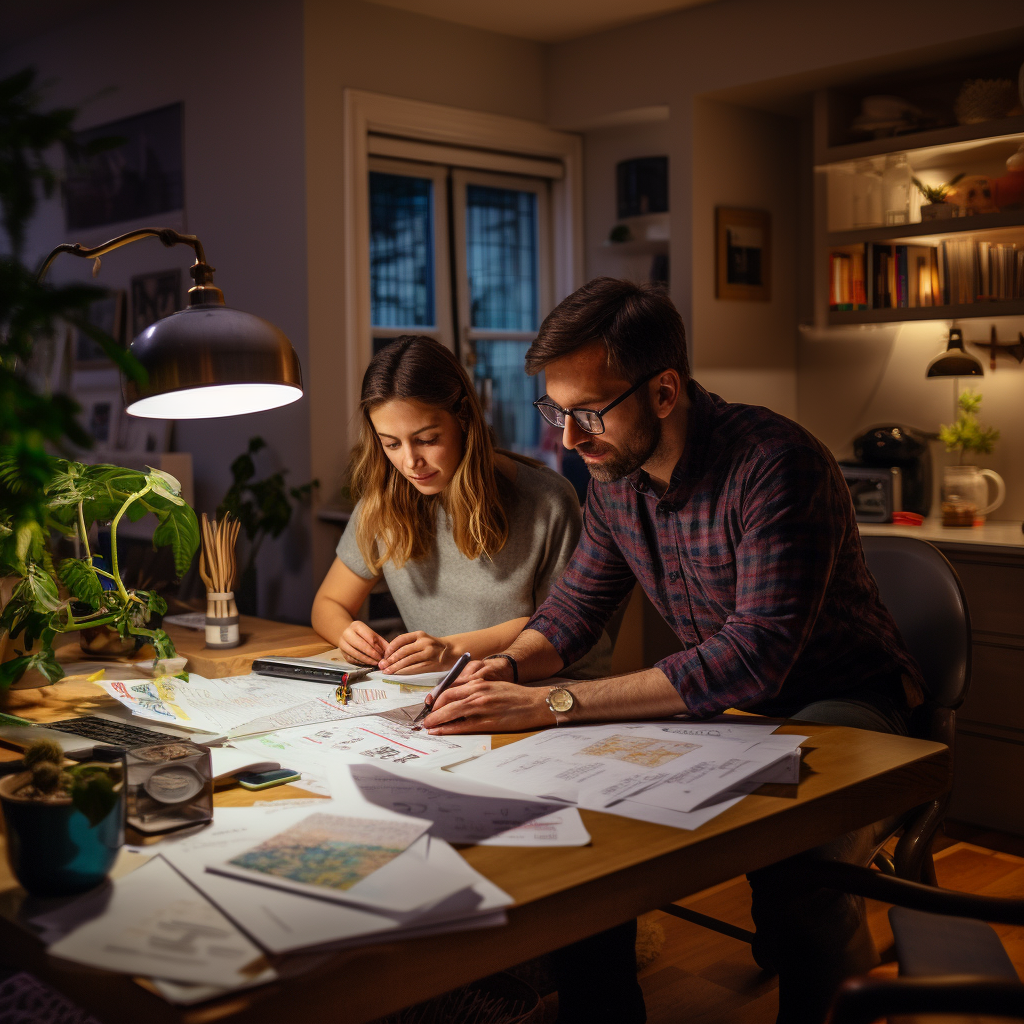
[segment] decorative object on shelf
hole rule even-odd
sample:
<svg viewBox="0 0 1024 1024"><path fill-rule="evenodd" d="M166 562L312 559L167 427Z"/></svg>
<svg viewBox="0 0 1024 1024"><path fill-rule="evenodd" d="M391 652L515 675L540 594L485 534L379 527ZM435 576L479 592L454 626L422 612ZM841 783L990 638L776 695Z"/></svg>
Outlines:
<svg viewBox="0 0 1024 1024"><path fill-rule="evenodd" d="M752 301L769 301L771 297L771 220L769 211L721 207L715 209L716 227L716 298Z"/></svg>
<svg viewBox="0 0 1024 1024"><path fill-rule="evenodd" d="M64 672L54 655L53 642L57 634L81 632L103 626L112 626L123 640L138 638L153 647L156 658L174 657L175 647L165 632L151 626L152 615L166 613L166 603L157 592L127 589L120 576L117 555L117 529L125 514L132 521L152 512L158 520L153 536L154 546L171 546L178 576L187 573L200 538L194 511L180 498L180 483L170 475L154 469L144 473L109 465L85 465L65 460L51 460L52 476L42 495L48 528L79 542L83 556L66 558L53 565L45 536L30 544L20 563L8 568L16 582L0 613L0 688L48 685L59 680ZM100 566L91 551L88 534L93 522L110 520L111 554L110 572ZM15 477L18 465L11 455L0 459L0 481ZM62 598L58 589L61 584L71 596ZM104 581L114 585L104 590Z"/></svg>
<svg viewBox="0 0 1024 1024"><path fill-rule="evenodd" d="M861 102L861 112L856 116L851 124L851 132L869 134L876 138L881 138L919 130L929 124L929 119L919 107L900 97L884 95L871 95L863 98Z"/></svg>
<svg viewBox="0 0 1024 1024"><path fill-rule="evenodd" d="M963 178L955 185L948 190L945 201L958 207L960 216L968 216L998 212L999 208L993 200L991 186L992 179L988 176L980 175L971 175Z"/></svg>
<svg viewBox="0 0 1024 1024"><path fill-rule="evenodd" d="M1024 203L1024 143L1006 161L1007 173L1003 176L991 179L990 186L992 201L1001 209L1017 206Z"/></svg>
<svg viewBox="0 0 1024 1024"><path fill-rule="evenodd" d="M990 339L986 342L971 342L974 346L988 348L990 352L990 370L994 372L997 366L996 361L997 353L1004 352L1016 359L1018 363L1024 363L1024 332L1019 332L1017 342L998 342L997 337L997 329L995 325L990 326Z"/></svg>
<svg viewBox="0 0 1024 1024"><path fill-rule="evenodd" d="M871 160L862 160L855 163L850 180L851 221L853 228L867 228L883 225L882 204L882 190L881 177Z"/></svg>
<svg viewBox="0 0 1024 1024"><path fill-rule="evenodd" d="M111 139L117 144L69 160L64 188L67 231L76 231L151 217L183 209L184 186L183 137L183 104L177 103L76 133L78 146L85 146L98 139Z"/></svg>
<svg viewBox="0 0 1024 1024"><path fill-rule="evenodd" d="M668 211L668 156L654 156L631 159L619 162L616 168L617 192L617 215L619 219Z"/></svg>
<svg viewBox="0 0 1024 1024"><path fill-rule="evenodd" d="M236 543L241 523L224 513L219 520L210 521L204 512L202 518L203 541L200 556L199 573L207 589L206 646L212 648L230 648L238 646L241 641L239 629L239 615L233 589L236 575Z"/></svg>
<svg viewBox="0 0 1024 1024"><path fill-rule="evenodd" d="M119 343L123 343L125 316L126 294L124 290L112 290L105 297L95 300L89 305L85 319L93 326ZM82 330L75 330L73 346L74 369L79 370L110 366L110 361L104 349Z"/></svg>
<svg viewBox="0 0 1024 1024"><path fill-rule="evenodd" d="M149 326L181 309L181 270L176 268L171 270L135 276L131 281L131 312L132 338L137 337Z"/></svg>
<svg viewBox="0 0 1024 1024"><path fill-rule="evenodd" d="M881 177L883 218L886 226L893 226L909 223L910 207L910 192L912 180L911 170L905 153L887 154Z"/></svg>
<svg viewBox="0 0 1024 1024"><path fill-rule="evenodd" d="M132 341L129 351L146 374L121 380L128 414L160 419L188 419L220 417L267 410L289 404L302 397L301 372L298 358L287 337L277 327L252 314L226 307L222 291L212 284L215 269L207 263L202 243L196 236L182 234L170 228L140 228L88 249L77 242L59 245L44 259L37 277L41 283L52 262L61 252L93 260L119 247L149 237L157 237L167 248L181 243L194 248L196 260L189 272L195 283L189 291L189 308L156 321Z"/></svg>
<svg viewBox="0 0 1024 1024"><path fill-rule="evenodd" d="M145 834L160 834L194 826L213 819L213 787L210 750L184 740L173 740L169 742L134 748L127 752L127 822L135 829ZM173 680L166 685L173 687Z"/></svg>
<svg viewBox="0 0 1024 1024"><path fill-rule="evenodd" d="M954 103L954 113L959 124L964 125L984 122L1022 113L1021 104L1015 86L1009 79L975 79L966 81L962 87Z"/></svg>
<svg viewBox="0 0 1024 1024"><path fill-rule="evenodd" d="M927 201L921 208L921 221L951 218L956 216L959 208L945 202L947 196L951 188L965 176L961 173L955 176L948 182L937 185L928 185L921 182L916 176L911 179L913 184Z"/></svg>
<svg viewBox="0 0 1024 1024"><path fill-rule="evenodd" d="M247 540L247 556L238 578L237 601L242 614L257 614L256 558L263 542L268 535L275 540L288 527L293 511L293 503L308 502L319 481L315 479L297 487L287 487L284 479L287 471L280 471L260 480L254 480L255 466L253 456L267 445L261 436L250 438L248 449L231 463L233 483L217 507L217 515L221 517L230 512L240 524Z"/></svg>
<svg viewBox="0 0 1024 1024"><path fill-rule="evenodd" d="M931 358L926 371L926 377L935 378L955 378L963 376L982 376L984 372L980 361L974 356L964 350L962 330L958 328L950 328L946 351Z"/></svg>
<svg viewBox="0 0 1024 1024"><path fill-rule="evenodd" d="M41 740L28 748L23 759L27 770L0 780L0 796L7 833L7 856L12 872L27 892L37 896L70 896L93 888L105 880L124 842L125 814L125 751L118 747L94 747L91 760L77 764L66 760L59 744Z"/></svg>
<svg viewBox="0 0 1024 1024"><path fill-rule="evenodd" d="M623 243L633 241L633 235L628 225L622 224L618 224L613 227L610 232L608 241L612 243Z"/></svg>

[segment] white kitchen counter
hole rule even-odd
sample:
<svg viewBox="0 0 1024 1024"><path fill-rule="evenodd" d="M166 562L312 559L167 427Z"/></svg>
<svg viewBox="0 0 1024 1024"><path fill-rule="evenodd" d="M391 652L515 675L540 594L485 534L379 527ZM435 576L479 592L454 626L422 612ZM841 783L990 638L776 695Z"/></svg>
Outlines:
<svg viewBox="0 0 1024 1024"><path fill-rule="evenodd" d="M910 526L875 523L859 523L860 533L866 536L913 536L942 546L969 550L990 549L1005 553L1024 554L1024 537L1021 521L989 521L981 526L955 528L942 526L940 519L930 517L919 526Z"/></svg>

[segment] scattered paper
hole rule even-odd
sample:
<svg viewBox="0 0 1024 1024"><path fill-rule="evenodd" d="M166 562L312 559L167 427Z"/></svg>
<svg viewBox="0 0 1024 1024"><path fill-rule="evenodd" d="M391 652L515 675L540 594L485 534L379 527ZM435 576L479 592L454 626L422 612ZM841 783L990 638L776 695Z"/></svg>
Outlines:
<svg viewBox="0 0 1024 1024"><path fill-rule="evenodd" d="M398 710L413 704L421 706L422 698L415 695L407 695L360 703L352 701L344 705L335 700L332 690L330 696L322 696L323 691L322 684L311 684L321 687L321 695L279 711L250 720L231 730L229 735L233 738L334 721L344 721Z"/></svg>
<svg viewBox="0 0 1024 1024"><path fill-rule="evenodd" d="M129 875L68 905L68 913L75 915L77 927L49 947L50 954L71 961L118 972L228 988L251 983L256 976L270 981L276 976L261 951L235 925L182 878L162 857L156 857Z"/></svg>
<svg viewBox="0 0 1024 1024"><path fill-rule="evenodd" d="M281 769L279 761L255 757L249 752L229 746L212 746L210 749L213 779L218 780L229 778L241 772L262 772Z"/></svg>
<svg viewBox="0 0 1024 1024"><path fill-rule="evenodd" d="M510 845L585 845L590 838L580 822L580 831L571 830L566 819L552 820L532 833L527 827L561 809L560 805L526 798L518 794L474 781L463 776L447 777L419 772L398 774L374 765L351 765L349 771L363 798L376 805L400 813L431 820L430 834L454 843L476 844L505 835L511 830L523 827L522 832Z"/></svg>
<svg viewBox="0 0 1024 1024"><path fill-rule="evenodd" d="M183 627L188 629L201 631L205 629L206 619L205 613L199 612L187 613L164 616L162 621L166 624Z"/></svg>

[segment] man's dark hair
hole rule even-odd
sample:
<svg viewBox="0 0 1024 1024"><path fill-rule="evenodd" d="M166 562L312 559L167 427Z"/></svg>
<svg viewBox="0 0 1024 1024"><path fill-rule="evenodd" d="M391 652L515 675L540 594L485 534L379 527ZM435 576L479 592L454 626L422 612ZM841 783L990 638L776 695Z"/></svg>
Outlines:
<svg viewBox="0 0 1024 1024"><path fill-rule="evenodd" d="M606 347L610 367L632 384L660 370L670 368L677 370L685 384L690 377L683 321L668 296L659 288L606 277L591 280L561 302L544 320L537 337L526 354L526 372L534 376L550 363L589 343L600 340Z"/></svg>

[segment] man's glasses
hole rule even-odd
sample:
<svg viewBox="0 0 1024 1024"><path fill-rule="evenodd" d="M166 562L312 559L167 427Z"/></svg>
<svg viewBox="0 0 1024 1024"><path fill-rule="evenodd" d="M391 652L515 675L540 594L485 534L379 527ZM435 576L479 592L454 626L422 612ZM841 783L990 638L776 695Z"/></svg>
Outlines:
<svg viewBox="0 0 1024 1024"><path fill-rule="evenodd" d="M600 434L605 431L603 416L629 397L652 378L665 370L659 369L649 374L603 408L599 410L583 409L579 408L565 409L554 403L546 394L533 403L547 422L558 428L564 428L567 415L571 415L579 428L587 433Z"/></svg>

